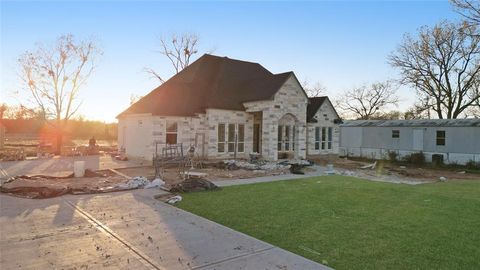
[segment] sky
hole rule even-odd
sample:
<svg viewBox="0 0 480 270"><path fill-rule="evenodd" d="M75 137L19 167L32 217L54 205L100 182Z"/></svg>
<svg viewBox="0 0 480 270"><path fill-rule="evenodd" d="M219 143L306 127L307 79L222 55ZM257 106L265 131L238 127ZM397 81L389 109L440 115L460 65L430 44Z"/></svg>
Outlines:
<svg viewBox="0 0 480 270"><path fill-rule="evenodd" d="M88 119L114 122L117 115L129 106L130 95L144 96L160 84L143 70L148 66L168 78L173 75L173 70L167 59L158 54L160 37L167 37L175 33L195 33L200 37L199 56L205 52L236 59L260 63L274 74L293 70L300 81L321 82L327 89L327 94L333 98L344 91L360 85L390 79L398 79L398 72L389 65L387 58L400 43L405 33L415 33L422 25L432 25L444 19L459 20L459 15L454 12L448 1L323 1L297 2L283 1L243 2L223 1L207 2L120 1L56 1L52 2L0 1L1 56L0 103L15 104L24 103L29 94L22 89L19 77L18 57L26 51L33 51L37 42L52 44L62 34L71 33L78 39L94 38L104 52L98 63L97 68L81 91L80 99L84 102L78 113ZM397 109L405 111L415 100L415 91L407 87L401 87L398 91L401 101Z"/></svg>

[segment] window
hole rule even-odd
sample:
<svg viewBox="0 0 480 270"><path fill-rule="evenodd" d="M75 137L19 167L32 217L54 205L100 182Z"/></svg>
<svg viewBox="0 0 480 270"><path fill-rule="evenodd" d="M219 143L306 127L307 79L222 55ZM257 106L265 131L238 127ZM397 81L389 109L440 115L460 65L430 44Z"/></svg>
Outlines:
<svg viewBox="0 0 480 270"><path fill-rule="evenodd" d="M392 130L392 138L399 138L400 136L400 131L398 130Z"/></svg>
<svg viewBox="0 0 480 270"><path fill-rule="evenodd" d="M228 124L228 152L234 152L235 146L235 124Z"/></svg>
<svg viewBox="0 0 480 270"><path fill-rule="evenodd" d="M283 133L283 126L279 125L278 128L278 135L277 139L278 145L278 151L281 151L282 149Z"/></svg>
<svg viewBox="0 0 480 270"><path fill-rule="evenodd" d="M225 124L218 124L218 137L217 135L218 141L217 148L218 152L222 153L225 152Z"/></svg>
<svg viewBox="0 0 480 270"><path fill-rule="evenodd" d="M320 137L320 128L316 126L315 133L315 149L318 150L320 145L322 150L328 149L332 149L333 127L322 127L321 130L321 140L319 139Z"/></svg>
<svg viewBox="0 0 480 270"><path fill-rule="evenodd" d="M436 133L436 145L443 146L445 145L446 133L445 131L441 130L437 130Z"/></svg>
<svg viewBox="0 0 480 270"><path fill-rule="evenodd" d="M333 129L332 127L328 127L328 149L332 149L332 137Z"/></svg>
<svg viewBox="0 0 480 270"><path fill-rule="evenodd" d="M321 138L322 138L321 143L321 149L324 150L326 146L326 128L324 127L322 127L322 131Z"/></svg>
<svg viewBox="0 0 480 270"><path fill-rule="evenodd" d="M239 124L238 127L238 138L237 151L240 152L244 152L244 131L245 129L243 124Z"/></svg>
<svg viewBox="0 0 480 270"><path fill-rule="evenodd" d="M278 134L277 138L278 146L278 151L294 151L295 149L295 133L296 131L295 126L291 125L279 125L278 128Z"/></svg>
<svg viewBox="0 0 480 270"><path fill-rule="evenodd" d="M291 135L292 139L292 149L294 152L295 148L295 133L296 131L295 126L292 126L292 137Z"/></svg>
<svg viewBox="0 0 480 270"><path fill-rule="evenodd" d="M315 141L314 139L315 146L315 150L319 150L320 148L320 127L315 127Z"/></svg>
<svg viewBox="0 0 480 270"><path fill-rule="evenodd" d="M285 143L285 151L289 151L290 149L290 126L285 126L285 135L284 139Z"/></svg>
<svg viewBox="0 0 480 270"><path fill-rule="evenodd" d="M177 142L177 130L178 132L177 122L175 122L167 121L166 132L166 143L169 144L176 144Z"/></svg>
<svg viewBox="0 0 480 270"><path fill-rule="evenodd" d="M218 130L217 140L218 138L217 147L217 151L220 153L228 152L231 153L235 152L235 145L237 152L244 152L245 142L245 124L226 124L222 123L218 125Z"/></svg>

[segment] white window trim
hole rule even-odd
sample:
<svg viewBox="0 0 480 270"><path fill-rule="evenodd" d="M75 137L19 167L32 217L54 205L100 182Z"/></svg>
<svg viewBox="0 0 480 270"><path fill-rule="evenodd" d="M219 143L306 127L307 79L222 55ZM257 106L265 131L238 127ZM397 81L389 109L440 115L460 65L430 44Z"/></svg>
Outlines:
<svg viewBox="0 0 480 270"><path fill-rule="evenodd" d="M167 120L165 123L165 142L167 145L167 138L169 134L175 134L176 136L176 144L178 144L179 132L179 126L178 121L169 121ZM175 132L169 131L168 132L168 128L169 122L171 123L175 123L176 125L176 130Z"/></svg>
<svg viewBox="0 0 480 270"><path fill-rule="evenodd" d="M229 153L229 154L237 152L238 153L245 153L245 134L246 124L244 123L237 123L219 122L217 125L217 153ZM219 141L218 133L218 129L220 125L224 124L224 141ZM229 125L234 125L234 129L233 140L235 141L231 142L229 140ZM239 125L243 125L243 141L241 142L239 140ZM223 142L224 146L224 151L222 152L218 151L218 144ZM234 149L233 151L229 151L229 144L230 144L233 143L234 145ZM239 151L239 143L243 143L243 151Z"/></svg>
<svg viewBox="0 0 480 270"><path fill-rule="evenodd" d="M321 142L321 127L319 126L315 126L314 129L314 150L320 150ZM318 133L318 141L317 138L317 131ZM318 149L317 147L318 144Z"/></svg>
<svg viewBox="0 0 480 270"><path fill-rule="evenodd" d="M217 145L217 153L225 153L227 149L227 136L226 138L227 130L227 123L222 122L218 122L220 123L217 123L216 131ZM224 141L219 141L219 135L218 137L219 131L219 129L220 125L224 125ZM221 142L223 145L223 151L219 151L219 147L218 146Z"/></svg>
<svg viewBox="0 0 480 270"><path fill-rule="evenodd" d="M278 125L278 129L282 128L281 133L281 140L276 142L278 143L276 144L281 146L276 150L279 152L294 152L295 150L295 134L296 130L295 125ZM289 135L288 140L286 140L287 134L287 126L289 131ZM286 150L286 146L288 144L289 148L290 149ZM277 139L278 141L278 131L277 133Z"/></svg>

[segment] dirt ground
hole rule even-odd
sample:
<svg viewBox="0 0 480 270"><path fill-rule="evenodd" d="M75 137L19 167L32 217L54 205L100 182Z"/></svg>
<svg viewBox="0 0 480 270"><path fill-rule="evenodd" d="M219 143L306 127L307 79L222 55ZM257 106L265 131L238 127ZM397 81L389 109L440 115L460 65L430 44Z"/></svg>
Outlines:
<svg viewBox="0 0 480 270"><path fill-rule="evenodd" d="M213 167L215 166L207 166L202 169L196 168L189 170L193 172L206 173L205 179L210 181L238 179L253 178L257 177L279 175L288 173L288 169L268 170L249 170L243 169L229 170ZM146 166L144 167L139 167L116 169L120 172L131 177L139 176L143 176L150 180L155 179L155 172L153 166ZM179 172L176 168L166 168L162 174L162 179L169 186L179 183L183 180Z"/></svg>
<svg viewBox="0 0 480 270"><path fill-rule="evenodd" d="M5 183L0 187L0 191L15 196L27 198L47 198L59 196L66 194L78 194L101 193L115 191L117 186L120 184L126 183L129 179L108 170L104 170L88 174L84 177L79 178L66 176L67 177L30 176L23 176L16 177L13 181L9 181Z"/></svg>
<svg viewBox="0 0 480 270"><path fill-rule="evenodd" d="M110 192L128 189L123 186L133 177L140 176L145 177L149 180L155 179L155 172L153 166L138 166L136 167L120 168L112 170L101 170L89 173L84 177L78 178L71 176L55 176L47 175L25 176L18 176L1 184L0 191L15 196L29 198L47 198L59 196L66 194L77 194L100 193ZM277 175L288 173L288 169L260 170L249 170L240 168L233 170L229 170L215 167L213 164L201 169L192 169L188 171L207 174L202 179L209 180L215 180L238 179ZM179 183L184 179L177 168L168 168L163 170L161 178L166 184L167 188Z"/></svg>
<svg viewBox="0 0 480 270"><path fill-rule="evenodd" d="M361 169L362 166L372 164L374 161L369 160L340 158L337 156L327 155L325 156L321 156L309 157L309 159L322 166L327 166L327 164L333 164L335 168L339 168L357 173L361 176L363 174L371 176L392 176L408 180L423 181L427 182L438 181L440 177L444 177L449 180L480 180L480 174L467 172L467 170L463 168L455 168L427 167L429 166L420 167L409 164L399 164L378 160L375 169Z"/></svg>

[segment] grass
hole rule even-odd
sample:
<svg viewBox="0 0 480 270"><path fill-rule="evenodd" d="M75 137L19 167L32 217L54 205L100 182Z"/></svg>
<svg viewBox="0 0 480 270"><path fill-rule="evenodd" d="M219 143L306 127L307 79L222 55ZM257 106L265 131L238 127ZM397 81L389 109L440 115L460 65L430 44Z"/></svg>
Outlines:
<svg viewBox="0 0 480 270"><path fill-rule="evenodd" d="M375 182L340 176L326 176L306 179L226 187L220 191L184 194L184 200L177 205L181 208L323 264L339 269L480 269L480 181L458 181L414 186Z"/></svg>

